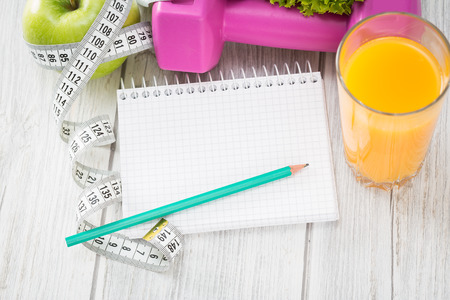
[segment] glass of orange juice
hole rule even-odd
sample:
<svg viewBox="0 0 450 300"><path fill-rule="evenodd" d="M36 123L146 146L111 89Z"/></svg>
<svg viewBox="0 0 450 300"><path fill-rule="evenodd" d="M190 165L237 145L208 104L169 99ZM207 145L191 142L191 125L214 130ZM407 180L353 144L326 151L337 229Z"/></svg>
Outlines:
<svg viewBox="0 0 450 300"><path fill-rule="evenodd" d="M367 186L374 186L389 190L415 176L421 167L431 140L449 84L450 62L450 46L444 35L433 25L420 17L405 13L394 12L375 15L363 20L350 29L343 39L337 52L336 63L341 121L345 153L347 162L354 172L357 179Z"/></svg>

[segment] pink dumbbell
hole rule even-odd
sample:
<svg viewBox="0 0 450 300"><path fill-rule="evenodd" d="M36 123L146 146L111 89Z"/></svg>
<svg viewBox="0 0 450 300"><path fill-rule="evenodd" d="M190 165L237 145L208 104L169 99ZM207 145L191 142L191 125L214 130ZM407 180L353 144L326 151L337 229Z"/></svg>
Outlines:
<svg viewBox="0 0 450 300"><path fill-rule="evenodd" d="M350 27L363 18L378 13L388 11L399 11L420 14L420 0L366 0L362 3L354 3L352 16L341 16L328 14L305 17L296 9L280 8L270 4L269 0L178 0L171 2L160 2L153 5L152 18L152 25L156 55L159 66L163 69L179 71L203 73L211 69L218 63L225 41L281 48L330 52L335 52L343 36Z"/></svg>

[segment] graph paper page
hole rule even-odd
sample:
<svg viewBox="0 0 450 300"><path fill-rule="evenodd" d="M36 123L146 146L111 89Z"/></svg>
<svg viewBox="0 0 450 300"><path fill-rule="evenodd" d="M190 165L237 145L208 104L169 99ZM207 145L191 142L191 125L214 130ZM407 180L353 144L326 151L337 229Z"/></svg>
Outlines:
<svg viewBox="0 0 450 300"><path fill-rule="evenodd" d="M261 78L262 87L254 87L254 78L251 87L245 88L244 79L206 83L204 93L199 92L200 84L170 86L171 96L167 87L118 90L119 133L122 184L123 188L123 217L127 217L283 167L296 164L309 163L309 167L292 176L254 188L167 216L166 218L184 234L241 228L336 220L338 212L322 81L320 73L313 73L318 82L308 80L302 84L297 80L293 85L289 84L290 75L285 75ZM125 230L132 238L139 238L146 234L158 220ZM176 92L177 87L184 92L180 96ZM140 97L134 99L130 96L133 92ZM266 86L266 80L273 82L272 86ZM147 92L151 95L146 98L141 95ZM284 85L277 85L277 80L283 81ZM228 86L227 91L220 88L224 85ZM193 93L187 93L189 87L193 89ZM159 91L160 97L154 97ZM121 95L127 95L123 101Z"/></svg>

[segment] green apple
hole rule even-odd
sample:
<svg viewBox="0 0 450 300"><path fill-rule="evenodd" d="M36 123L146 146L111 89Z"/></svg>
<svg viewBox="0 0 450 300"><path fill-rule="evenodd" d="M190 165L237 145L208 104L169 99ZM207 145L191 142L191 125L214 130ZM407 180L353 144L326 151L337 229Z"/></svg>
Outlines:
<svg viewBox="0 0 450 300"><path fill-rule="evenodd" d="M46 45L72 43L81 41L99 13L106 0L28 0L24 10L22 23L23 29L23 37L28 43L40 45ZM126 56L100 65L91 78L98 78L107 75L116 69L125 61ZM132 7L123 27L138 23L140 19L139 9L135 1L133 0Z"/></svg>

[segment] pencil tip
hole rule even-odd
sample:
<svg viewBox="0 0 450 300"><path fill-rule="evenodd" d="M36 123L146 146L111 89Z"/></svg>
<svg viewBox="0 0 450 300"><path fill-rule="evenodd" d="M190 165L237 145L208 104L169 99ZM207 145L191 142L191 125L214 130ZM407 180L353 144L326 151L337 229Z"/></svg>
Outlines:
<svg viewBox="0 0 450 300"><path fill-rule="evenodd" d="M302 169L308 166L309 166L308 162L307 164L303 164L290 166L292 175L296 173Z"/></svg>

